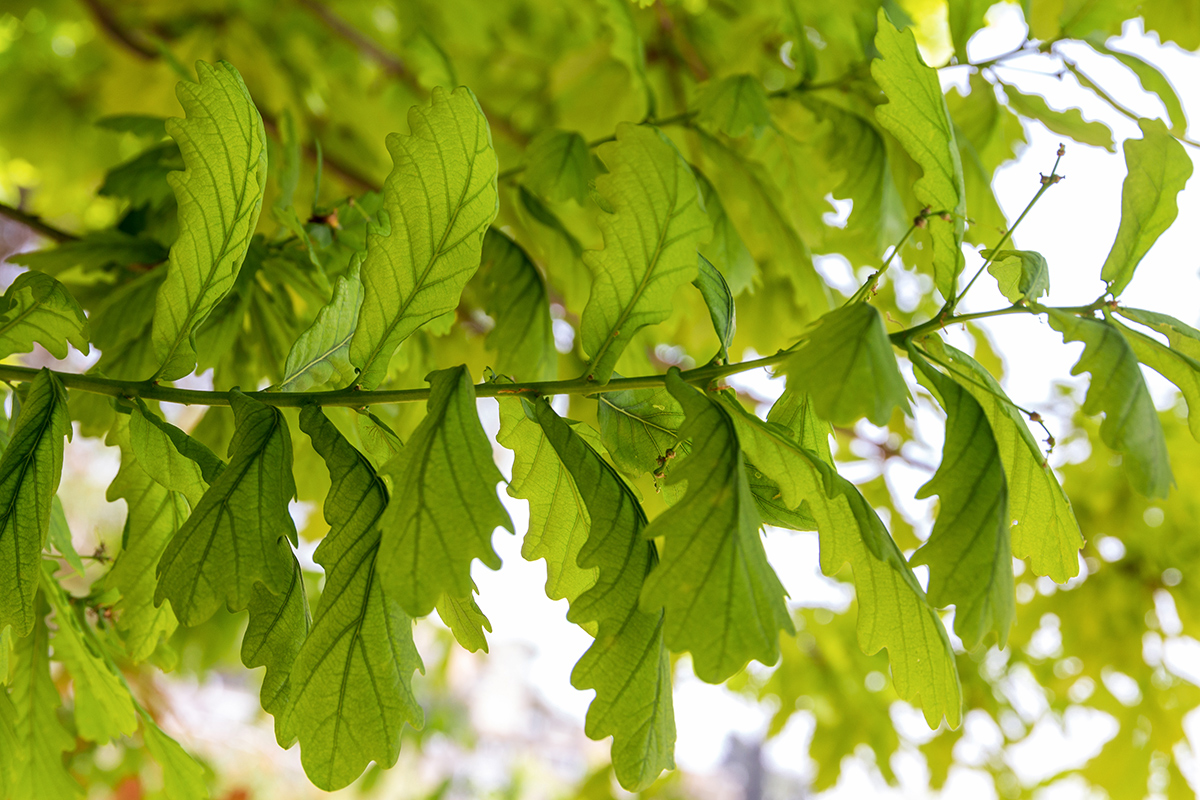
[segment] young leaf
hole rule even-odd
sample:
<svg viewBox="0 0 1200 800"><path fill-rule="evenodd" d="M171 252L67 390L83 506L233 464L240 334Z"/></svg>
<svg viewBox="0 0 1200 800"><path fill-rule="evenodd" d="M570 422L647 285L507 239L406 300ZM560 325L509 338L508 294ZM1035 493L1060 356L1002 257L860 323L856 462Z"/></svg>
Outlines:
<svg viewBox="0 0 1200 800"><path fill-rule="evenodd" d="M908 389L898 369L882 316L874 306L866 303L852 303L823 316L783 367L789 386L810 396L820 417L834 424L850 425L864 416L875 425L887 425L894 406L908 412Z"/></svg>
<svg viewBox="0 0 1200 800"><path fill-rule="evenodd" d="M167 176L178 202L179 234L171 248L167 277L157 295L152 334L154 352L160 366L155 377L160 380L173 380L189 374L196 367L195 331L234 284L259 217L267 173L266 139L262 121L239 73L226 61L214 66L197 61L198 83L180 81L176 94L188 118L168 120L166 129L179 146L186 169Z"/></svg>
<svg viewBox="0 0 1200 800"><path fill-rule="evenodd" d="M513 451L512 477L507 486L508 495L529 502L529 522L522 548L522 556L528 560L545 559L547 572L546 593L551 600L567 599L571 603L596 582L596 568L581 568L577 562L579 553L588 536L591 522L579 490L537 423L525 415L520 398L500 399L500 429L496 439L501 445Z"/></svg>
<svg viewBox="0 0 1200 800"><path fill-rule="evenodd" d="M297 560L292 556L291 580L281 593L273 593L261 582L254 584L248 606L249 622L242 641L241 660L247 668L266 667L260 693L262 709L274 716L276 738L281 747L290 747L297 737L297 731L289 714L290 677L296 657L308 634L311 622L302 574Z"/></svg>
<svg viewBox="0 0 1200 800"><path fill-rule="evenodd" d="M936 727L943 716L953 728L960 724L962 697L953 650L939 616L928 604L918 581L875 511L853 485L839 475L828 462L801 446L794 432L782 425L763 422L726 397L721 402L735 423L748 456L767 475L779 482L786 503L802 503L815 519L820 537L821 569L829 577L835 576L848 561L853 569L859 607L858 640L860 648L869 656L888 648L894 684L900 697L922 708L929 726Z"/></svg>
<svg viewBox="0 0 1200 800"><path fill-rule="evenodd" d="M1155 95L1163 104L1168 116L1172 132L1184 135L1188 127L1187 118L1178 94L1167 77L1155 66L1139 56L1109 48L1105 45L1103 37L1098 36L1087 39L1087 44L1099 53L1113 57L1134 73L1143 90Z"/></svg>
<svg viewBox="0 0 1200 800"><path fill-rule="evenodd" d="M485 308L495 321L495 327L487 334L487 349L496 351L496 368L499 373L529 380L549 380L555 377L557 361L547 290L543 278L525 252L505 234L489 228L484 239L481 269L484 273L487 296Z"/></svg>
<svg viewBox="0 0 1200 800"><path fill-rule="evenodd" d="M488 646L484 631L491 632L491 624L477 604L473 593L460 600L444 594L436 606L436 610L443 623L449 627L458 643L469 652L476 652L480 650L487 654Z"/></svg>
<svg viewBox="0 0 1200 800"><path fill-rule="evenodd" d="M16 635L27 635L34 624L35 597L39 581L39 565L49 529L52 504L61 476L64 448L64 437L70 434L65 391L58 378L44 368L32 383L15 421L15 428L0 460L0 585L5 588L0 594L0 630L11 624Z"/></svg>
<svg viewBox="0 0 1200 800"><path fill-rule="evenodd" d="M637 607L647 573L656 561L654 545L645 539L646 519L630 489L594 449L544 402L538 399L530 410L581 493L592 523L588 538L579 555L579 567L598 570L597 583L573 601L567 618L580 624L597 623L596 640L572 671L572 685L582 690L595 689L596 697L588 711L584 732L593 740L613 735L612 760L619 783L629 791L639 791L650 785L664 769L674 768L675 727L672 702L670 657L663 643L663 611L644 612Z"/></svg>
<svg viewBox="0 0 1200 800"><path fill-rule="evenodd" d="M698 277L692 282L702 294L719 341L720 348L717 357L723 362L729 362L728 349L732 344L736 326L734 300L729 287L721 273L702 255L698 254Z"/></svg>
<svg viewBox="0 0 1200 800"><path fill-rule="evenodd" d="M351 362L360 369L359 384L373 390L385 379L390 359L400 343L422 325L456 308L463 288L479 266L483 235L497 214L497 163L487 122L473 94L463 86L449 94L439 87L433 90L430 106L414 106L408 113L410 135L391 134L386 141L395 166L383 187L383 207L377 214L378 223L369 226L361 274L365 295L350 349Z"/></svg>
<svg viewBox="0 0 1200 800"><path fill-rule="evenodd" d="M137 716L133 700L123 682L102 656L94 652L80 621L71 608L61 588L52 579L45 582L45 590L55 614L54 619L56 630L51 640L54 651L54 658L65 666L72 679L75 725L80 736L101 745L122 735L131 736L137 728Z"/></svg>
<svg viewBox="0 0 1200 800"><path fill-rule="evenodd" d="M545 129L531 140L524 154L526 169L523 181L530 189L552 202L564 202L572 198L581 205L585 203L596 171L587 143L582 134L554 129Z"/></svg>
<svg viewBox="0 0 1200 800"><path fill-rule="evenodd" d="M664 321L671 313L673 293L679 286L697 279L696 249L711 236L711 225L702 203L694 174L671 142L657 129L625 123L618 127L615 141L602 146L598 151L609 172L597 179L597 190L612 207L612 213L602 214L599 224L604 237L605 249L584 252L584 259L596 279L581 320L582 347L591 357L588 373L600 384L608 382L622 352L640 328Z"/></svg>
<svg viewBox="0 0 1200 800"><path fill-rule="evenodd" d="M876 118L885 129L892 133L924 172L913 188L916 198L936 212L948 212L954 216L950 223L935 219L928 221L933 244L934 275L937 288L946 298L955 297L957 279L965 263L961 248L965 230L966 198L962 165L953 127L936 72L922 62L912 30L897 31L881 7L877 15L878 27L875 42L880 57L871 62L871 72L889 102L876 108Z"/></svg>
<svg viewBox="0 0 1200 800"><path fill-rule="evenodd" d="M423 616L432 611L443 593L465 598L473 589L469 570L475 557L494 570L502 565L490 542L497 526L513 531L512 523L495 493L501 476L492 460L491 446L477 416L474 385L465 366L432 372L427 378L432 387L426 415L399 456L384 469L392 476L395 492L381 522L384 536L378 566L385 588L411 617Z"/></svg>
<svg viewBox="0 0 1200 800"><path fill-rule="evenodd" d="M207 800L210 795L206 785L204 768L198 763L173 739L165 733L147 716L142 716L143 740L147 749L160 766L163 774L163 791L169 800Z"/></svg>
<svg viewBox="0 0 1200 800"><path fill-rule="evenodd" d="M111 446L119 446L121 454L120 469L107 490L106 498L112 503L124 498L128 507L120 552L104 580L104 588L118 591L120 598L112 609L116 612L116 629L122 633L128 655L135 663L148 659L158 647L160 642L174 632L178 623L169 603L155 606L154 597L156 586L155 568L168 543L176 534L190 513L190 504L183 494L169 489L156 479L135 456L130 440L129 426L140 413L136 407L129 417L119 416L106 441Z"/></svg>
<svg viewBox="0 0 1200 800"><path fill-rule="evenodd" d="M1062 583L1077 575L1079 570L1078 552L1084 542L1069 501L1050 467L1046 464L1045 455L1023 418L994 377L969 355L941 342L940 337L927 337L922 345L983 408L999 449L1008 486L1012 550L1015 556L1029 559L1034 573Z"/></svg>
<svg viewBox="0 0 1200 800"><path fill-rule="evenodd" d="M714 684L726 680L753 659L769 665L778 660L778 631L794 632L783 588L767 560L759 531L760 521L743 466L743 453L732 418L724 408L686 383L674 369L667 377L667 387L687 416L678 438L691 440L692 452L673 465L666 478L668 485L687 481L686 496L654 520L646 529L646 538L665 537L665 547L661 562L648 577L642 595L642 609L665 607L664 641L674 651L690 650L697 678Z"/></svg>
<svg viewBox="0 0 1200 800"><path fill-rule="evenodd" d="M53 278L40 272L31 271L20 274L0 299L0 357L5 358L13 354L30 352L35 342L41 345L57 358L65 358L68 353L68 342L86 355L89 350L89 332L87 318L76 300L63 285Z"/></svg>
<svg viewBox="0 0 1200 800"><path fill-rule="evenodd" d="M356 329L365 290L359 276L359 267L356 262L347 273L337 279L332 300L318 312L311 326L298 337L288 353L284 368L284 377L276 388L282 391L305 391L336 379L347 385L355 379L356 374L349 358L350 343Z"/></svg>
<svg viewBox="0 0 1200 800"><path fill-rule="evenodd" d="M301 412L299 423L328 467L332 485L323 509L331 530L315 551L313 558L325 568L327 577L311 632L297 656L291 675L289 723L298 733L305 772L316 785L330 792L352 783L372 760L386 768L395 764L399 752L401 731L406 721L419 729L425 718L410 685L414 670L425 670L412 640L412 621L387 592L376 569L380 540L380 519L388 502L388 493L370 463L348 443L318 407L306 406Z"/></svg>
<svg viewBox="0 0 1200 800"><path fill-rule="evenodd" d="M48 610L39 597L37 620L27 635L16 641L13 656L14 663L9 697L14 711L13 726L17 748L13 762L15 778L6 791L13 800L65 800L82 796L81 788L63 766L63 753L75 748L75 739L62 725L57 712L62 700L50 673L49 637L44 617Z"/></svg>
<svg viewBox="0 0 1200 800"><path fill-rule="evenodd" d="M939 510L930 538L916 551L910 563L929 566L929 600L936 606L956 605L954 629L968 648L974 647L990 629L996 631L1000 648L1004 648L1015 616L1014 578L1010 536L1007 484L996 439L982 407L963 387L931 366L913 349L909 355L924 382L930 387L946 411L947 419L942 461L933 477L917 493L917 498L939 495Z"/></svg>
<svg viewBox="0 0 1200 800"><path fill-rule="evenodd" d="M706 83L699 90L696 100L698 110L697 121L732 137L740 137L750 130L756 138L772 125L766 93L760 81L752 75L741 74L729 76Z"/></svg>
<svg viewBox="0 0 1200 800"><path fill-rule="evenodd" d="M677 400L665 388L644 388L602 393L598 395L598 418L601 439L617 467L627 474L635 477L657 469L659 458L664 456L667 450L677 447L677 434L685 419L684 411ZM682 455L690 451L687 443L679 443Z"/></svg>
<svg viewBox="0 0 1200 800"><path fill-rule="evenodd" d="M236 419L236 431L230 446L230 465L217 476L176 536L169 543L159 563L155 604L168 598L180 622L191 627L209 618L223 602L232 610L245 610L251 601L256 581L264 583L272 593L286 592L293 578L293 558L289 545L297 536L287 504L295 494L290 437L281 412L262 404L235 390L230 397Z"/></svg>
<svg viewBox="0 0 1200 800"><path fill-rule="evenodd" d="M1111 130L1104 123L1097 121L1085 121L1079 108L1075 108L1062 111L1051 108L1041 95L1023 93L1008 83L1002 83L1010 107L1020 115L1032 118L1042 123L1052 132L1067 137L1079 143L1103 148L1111 152L1115 151Z"/></svg>
<svg viewBox="0 0 1200 800"><path fill-rule="evenodd" d="M204 492L226 468L226 464L204 444L157 416L138 397L130 417L130 443L135 453L147 466L147 471L158 481L168 488L183 494L194 507Z"/></svg>
<svg viewBox="0 0 1200 800"><path fill-rule="evenodd" d="M1082 410L1092 416L1103 412L1105 417L1100 427L1101 437L1107 445L1121 454L1126 471L1134 488L1146 497L1166 497L1173 481L1163 431L1133 350L1118 328L1110 322L1076 316L1051 308L1048 312L1050 325L1062 334L1064 341L1082 341L1085 346L1082 356L1070 373L1074 376L1086 371L1091 373L1092 379Z"/></svg>
<svg viewBox="0 0 1200 800"><path fill-rule="evenodd" d="M768 421L782 426L787 429L802 448L817 455L824 462L832 466L833 462L829 439L833 432L831 425L818 416L812 397L801 391L788 387L772 406L767 415Z"/></svg>
<svg viewBox="0 0 1200 800"><path fill-rule="evenodd" d="M985 250L980 255L993 261L988 267L989 273L996 279L1002 294L1013 304L1025 299L1036 300L1048 294L1050 286L1048 266L1045 259L1039 252L1021 250L1007 250L995 251Z"/></svg>
<svg viewBox="0 0 1200 800"><path fill-rule="evenodd" d="M1193 173L1192 161L1182 145L1169 133L1161 120L1142 120L1138 122L1143 134L1143 139L1127 139L1123 145L1128 172L1122 188L1122 215L1115 241L1103 267L1101 276L1109 285L1111 294L1119 295L1129 283L1137 266L1156 240L1175 220L1178 214L1177 196Z"/></svg>

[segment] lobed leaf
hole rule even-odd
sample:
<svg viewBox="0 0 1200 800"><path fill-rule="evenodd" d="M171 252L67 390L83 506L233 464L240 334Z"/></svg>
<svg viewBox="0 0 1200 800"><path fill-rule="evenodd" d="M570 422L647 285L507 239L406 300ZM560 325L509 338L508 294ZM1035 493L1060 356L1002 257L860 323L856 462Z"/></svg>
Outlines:
<svg viewBox="0 0 1200 800"><path fill-rule="evenodd" d="M387 769L397 761L404 722L420 728L425 717L412 692L412 672L425 669L412 641L412 621L386 589L376 568L380 544L380 521L388 502L388 491L370 463L348 443L318 407L308 405L301 411L300 424L329 469L331 485L323 510L331 529L313 556L326 570L326 581L311 630L292 667L288 719L299 736L303 766L311 781L329 792L350 784L374 761Z"/></svg>
<svg viewBox="0 0 1200 800"><path fill-rule="evenodd" d="M486 342L487 349L496 351L496 368L499 373L533 381L554 379L556 373L557 359L547 288L543 278L525 251L505 234L490 228L485 235L482 254L482 267L487 295L485 310L495 321L495 325L488 334Z"/></svg>
<svg viewBox="0 0 1200 800"><path fill-rule="evenodd" d="M670 649L691 651L696 676L709 683L720 683L739 671L753 658L769 666L778 659L778 631L794 632L782 585L768 563L759 532L760 520L743 465L743 451L732 419L726 409L686 383L674 369L667 376L667 387L687 416L678 438L691 440L692 451L667 473L667 485L687 482L686 495L647 526L646 538L664 537L665 544L660 563L648 577L640 599L643 610L665 607L664 640Z"/></svg>
<svg viewBox="0 0 1200 800"><path fill-rule="evenodd" d="M1200 360L1200 331L1173 317L1156 312L1124 307L1119 307L1116 312L1126 318L1146 326L1166 336L1171 347L1196 360Z"/></svg>
<svg viewBox="0 0 1200 800"><path fill-rule="evenodd" d="M875 307L865 303L852 303L825 315L818 321L797 349L784 363L782 371L787 377L789 387L810 396L820 417L834 424L850 425L864 416L878 427L888 424L894 406L908 413L908 389L898 369L881 313Z"/></svg>
<svg viewBox="0 0 1200 800"><path fill-rule="evenodd" d="M990 630L996 631L999 647L1004 648L1015 617L1015 597L1007 482L996 438L981 405L955 381L935 369L912 348L909 356L923 381L931 389L948 414L942 460L933 477L916 494L917 499L938 495L941 501L931 535L912 557L910 564L929 566L929 599L936 606L955 605L954 628L966 647L973 648Z"/></svg>
<svg viewBox="0 0 1200 800"><path fill-rule="evenodd" d="M1105 417L1100 427L1101 437L1106 444L1123 456L1123 464L1132 485L1140 493L1150 498L1166 497L1173 481L1163 431L1133 350L1116 325L1106 321L1077 316L1054 309L1048 309L1050 326L1062 334L1065 342L1080 341L1086 346L1081 358L1071 371L1072 376L1088 371L1092 378L1082 410L1091 415L1103 413Z"/></svg>
<svg viewBox="0 0 1200 800"><path fill-rule="evenodd" d="M584 731L593 740L613 735L612 762L619 783L629 791L640 791L655 781L663 770L674 768L675 729L671 685L671 661L663 640L663 611L644 612L637 607L646 576L656 561L655 544L645 541L646 519L639 503L623 480L586 441L543 400L524 407L535 419L583 498L592 525L578 557L578 567L599 572L595 584L573 601L567 618L575 623L597 625L596 639L572 672L572 685L581 690L594 689L597 695L588 711Z"/></svg>
<svg viewBox="0 0 1200 800"><path fill-rule="evenodd" d="M721 200L711 182L699 171L693 169L700 190L700 194L713 229L713 234L709 241L700 247L699 252L712 263L727 281L731 292L735 296L752 287L757 267L751 254L725 209Z"/></svg>
<svg viewBox="0 0 1200 800"><path fill-rule="evenodd" d="M947 298L955 297L957 280L965 264L961 248L965 232L966 198L962 165L953 127L936 71L922 61L911 29L900 31L890 22L885 11L880 9L877 16L878 28L874 42L880 57L871 62L871 73L888 99L887 103L876 108L876 118L901 144L924 172L913 188L916 198L936 212L949 212L953 220L948 223L936 218L928 220L933 246L934 276L937 289Z"/></svg>
<svg viewBox="0 0 1200 800"><path fill-rule="evenodd" d="M364 296L364 288L359 276L359 266L356 262L345 275L337 277L331 301L319 310L312 324L299 335L289 351L285 362L283 378L276 388L282 391L306 391L316 386L324 385L336 379L345 384L352 382L356 374L349 355L351 341L355 333Z"/></svg>
<svg viewBox="0 0 1200 800"><path fill-rule="evenodd" d="M19 637L27 635L35 622L35 598L39 582L39 564L50 526L52 505L60 481L64 451L64 437L71 434L65 390L57 377L44 368L33 381L17 416L11 438L0 459L0 586L6 587L0 594L0 630L11 624Z"/></svg>
<svg viewBox="0 0 1200 800"><path fill-rule="evenodd" d="M249 621L243 639L240 654L243 664L250 669L261 666L266 668L260 692L261 707L275 718L275 736L281 747L290 747L298 735L294 720L289 716L290 678L294 662L309 632L311 622L302 574L298 563L293 554L291 577L282 592L274 593L261 581L253 585L248 605Z"/></svg>
<svg viewBox="0 0 1200 800"><path fill-rule="evenodd" d="M1110 319L1110 323L1118 326L1123 336L1140 362L1156 371L1179 388L1187 401L1189 428L1194 438L1200 441L1200 360L1176 349L1165 346L1157 340L1138 331L1129 328Z"/></svg>
<svg viewBox="0 0 1200 800"><path fill-rule="evenodd" d="M143 740L146 748L161 767L163 778L163 791L169 800L207 800L210 795L205 782L205 770L176 741L166 734L147 716L142 717Z"/></svg>
<svg viewBox="0 0 1200 800"><path fill-rule="evenodd" d="M1132 279L1135 269L1159 236L1169 228L1178 215L1177 196L1192 175L1192 162L1182 145L1170 134L1161 120L1142 120L1138 122L1143 134L1143 139L1127 139L1123 145L1128 173L1123 185L1121 222L1113 245L1103 267L1101 276L1109 285L1109 292L1118 296Z"/></svg>
<svg viewBox="0 0 1200 800"><path fill-rule="evenodd" d="M78 240L64 242L51 249L15 254L8 257L7 261L53 276L76 267L82 272L96 271L113 264L126 265L135 264L150 265L165 261L168 251L152 239L132 236L117 229L109 229L86 234ZM69 312L76 304L65 288L55 289L66 295L69 301L63 307ZM76 315L70 313L64 315L67 321Z"/></svg>
<svg viewBox="0 0 1200 800"><path fill-rule="evenodd" d="M286 423L278 409L268 407L235 390L230 395L237 426L230 447L230 464L214 480L164 553L157 567L158 583L154 598L157 605L168 599L180 622L191 627L209 618L223 602L233 611L248 608L259 581L272 593L286 593L293 577L293 558L288 541L296 541L296 531L287 506L295 491L292 475L292 449Z"/></svg>
<svg viewBox="0 0 1200 800"><path fill-rule="evenodd" d="M1168 78L1154 65L1137 55L1112 49L1106 46L1102 37L1090 37L1087 42L1090 47L1100 53L1114 58L1134 73L1143 90L1156 96L1163 104L1170 122L1170 130L1184 136L1188 127L1187 118L1178 94Z"/></svg>
<svg viewBox="0 0 1200 800"><path fill-rule="evenodd" d="M398 345L421 326L457 307L461 291L479 266L483 236L498 212L497 163L487 122L473 94L463 86L450 93L438 87L432 91L430 106L414 106L408 113L409 135L391 134L386 141L395 166L383 185L383 206L377 214L377 223L368 227L366 254L360 271L365 295L350 347L350 360L360 371L358 383L366 389L374 389L386 378L389 362Z"/></svg>
<svg viewBox="0 0 1200 800"><path fill-rule="evenodd" d="M599 394L597 413L601 439L617 467L633 477L655 470L668 449L677 448L678 430L684 424L685 415L680 403L664 387L647 387ZM689 450L687 443L679 443L681 454L686 454Z"/></svg>
<svg viewBox="0 0 1200 800"><path fill-rule="evenodd" d="M480 650L487 654L488 648L485 632L492 631L490 622L479 607L472 593L461 600L444 594L435 607L440 618L451 631L458 643L469 652L476 652Z"/></svg>
<svg viewBox="0 0 1200 800"><path fill-rule="evenodd" d="M474 589L469 570L475 557L494 570L502 565L490 542L497 526L512 530L512 523L496 495L496 485L503 479L492 460L491 446L477 416L474 385L465 366L432 372L426 378L432 386L426 415L411 436L404 450L383 469L392 479L395 492L381 521L383 540L378 567L386 590L412 618L427 615L445 592L457 598L465 597Z"/></svg>
<svg viewBox="0 0 1200 800"><path fill-rule="evenodd" d="M1024 93L1007 83L1003 83L1004 92L1010 107L1022 116L1029 117L1042 123L1052 132L1069 138L1082 144L1103 148L1111 152L1115 152L1112 133L1108 126L1102 122L1084 120L1080 109L1072 108L1062 111L1050 107L1041 95Z"/></svg>
<svg viewBox="0 0 1200 800"><path fill-rule="evenodd" d="M243 261L259 217L266 182L267 154L264 125L238 71L226 61L213 66L197 61L198 83L180 81L176 92L187 118L167 121L167 131L179 145L186 171L172 173L167 177L178 201L179 234L171 248L167 276L157 295L152 333L153 350L159 366L154 378L171 381L191 373L196 365L195 332L213 309L232 288Z"/></svg>
<svg viewBox="0 0 1200 800"><path fill-rule="evenodd" d="M1084 543L1071 505L1022 415L992 375L970 356L944 343L937 337L927 337L922 344L932 358L949 371L950 376L978 402L985 412L999 449L1008 486L1008 507L1012 525L1010 533L1013 555L1029 559L1033 573L1063 583L1079 573L1078 551Z"/></svg>
<svg viewBox="0 0 1200 800"><path fill-rule="evenodd" d="M43 345L55 358L64 359L68 354L68 342L86 355L89 350L89 330L87 318L79 304L66 288L54 278L40 272L30 271L19 274L0 300L0 358L31 351L35 343Z"/></svg>
<svg viewBox="0 0 1200 800"><path fill-rule="evenodd" d="M590 356L589 373L598 384L607 383L623 351L640 328L661 322L671 315L673 294L679 286L697 279L696 249L711 236L711 225L701 201L695 175L671 142L657 129L625 123L618 127L615 141L602 146L598 151L609 172L597 179L597 190L613 210L602 215L599 224L605 243L604 249L584 252L584 260L596 278L580 326L583 348Z"/></svg>
<svg viewBox="0 0 1200 800"><path fill-rule="evenodd" d="M1048 264L1040 253L1024 250L1001 250L997 251L985 250L980 253L984 258L993 259L988 266L989 273L996 279L1002 294L1012 303L1017 303L1023 300L1036 300L1046 295L1050 287Z"/></svg>

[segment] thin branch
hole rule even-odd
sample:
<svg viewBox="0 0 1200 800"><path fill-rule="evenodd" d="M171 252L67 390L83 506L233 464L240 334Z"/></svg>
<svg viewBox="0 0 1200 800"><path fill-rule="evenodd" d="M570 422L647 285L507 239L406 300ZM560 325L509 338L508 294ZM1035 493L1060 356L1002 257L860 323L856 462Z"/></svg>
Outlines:
<svg viewBox="0 0 1200 800"><path fill-rule="evenodd" d="M83 0L98 24L110 37L122 45L128 52L145 60L157 60L161 54L154 48L138 40L132 33L119 23L109 8L100 0Z"/></svg>
<svg viewBox="0 0 1200 800"><path fill-rule="evenodd" d="M30 229L56 242L61 243L76 241L79 237L55 227L43 221L40 217L30 214L8 205L0 203L0 216L6 217L25 226Z"/></svg>

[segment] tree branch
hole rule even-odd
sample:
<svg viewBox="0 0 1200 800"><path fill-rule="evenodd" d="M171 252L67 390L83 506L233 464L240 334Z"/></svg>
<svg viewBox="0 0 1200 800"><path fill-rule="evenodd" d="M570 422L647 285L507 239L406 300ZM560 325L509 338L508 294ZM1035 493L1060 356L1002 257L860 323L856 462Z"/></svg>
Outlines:
<svg viewBox="0 0 1200 800"><path fill-rule="evenodd" d="M79 237L55 227L43 221L40 217L30 214L8 205L0 203L0 216L6 217L25 226L30 229L54 241L61 243L76 241Z"/></svg>

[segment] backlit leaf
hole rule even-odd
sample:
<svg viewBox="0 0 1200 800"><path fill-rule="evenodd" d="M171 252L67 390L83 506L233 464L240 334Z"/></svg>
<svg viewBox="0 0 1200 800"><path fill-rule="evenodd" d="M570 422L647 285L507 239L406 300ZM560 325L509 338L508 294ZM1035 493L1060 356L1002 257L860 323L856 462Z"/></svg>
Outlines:
<svg viewBox="0 0 1200 800"><path fill-rule="evenodd" d="M1005 83L1003 87L1010 107L1022 116L1033 118L1043 124L1052 132L1069 138L1079 143L1103 148L1111 152L1115 151L1112 133L1108 126L1101 122L1084 120L1080 109L1072 108L1062 111L1050 107L1041 95L1024 93L1009 84Z"/></svg>
<svg viewBox="0 0 1200 800"><path fill-rule="evenodd" d="M473 593L462 599L456 599L444 594L436 606L437 613L443 622L449 627L458 643L469 652L481 651L488 653L488 648L485 632L492 632L491 624L477 604Z"/></svg>
<svg viewBox="0 0 1200 800"><path fill-rule="evenodd" d="M275 717L275 736L281 747L288 747L296 740L298 732L292 718L288 715L291 671L297 655L308 634L311 622L302 574L298 563L293 555L291 578L280 593L273 593L261 581L253 586L248 606L249 622L244 635L240 655L246 668L266 667L259 698L263 709Z"/></svg>
<svg viewBox="0 0 1200 800"><path fill-rule="evenodd" d="M157 295L152 335L155 356L160 364L156 377L161 380L174 380L192 372L196 363L194 332L233 286L259 217L266 180L267 160L265 133L262 121L239 73L226 61L213 66L197 61L198 84L183 80L177 87L177 96L188 118L168 120L167 131L178 143L186 169L167 176L179 206L179 235L171 249L167 276Z"/></svg>
<svg viewBox="0 0 1200 800"><path fill-rule="evenodd" d="M609 172L597 179L597 189L613 208L612 213L603 213L599 222L606 246L602 250L585 251L584 259L596 279L581 321L582 348L590 355L589 373L597 383L607 383L623 350L641 328L664 321L671 314L673 293L679 286L697 279L696 249L711 236L711 225L701 201L695 176L674 146L657 129L629 124L619 125L615 141L602 146L598 151Z"/></svg>
<svg viewBox="0 0 1200 800"><path fill-rule="evenodd" d="M984 250L980 255L993 260L988 266L988 272L996 279L1002 294L1011 302L1015 303L1023 299L1036 300L1048 293L1050 288L1049 269L1045 259L1040 253L1024 250L1010 250L992 251Z"/></svg>
<svg viewBox="0 0 1200 800"><path fill-rule="evenodd" d="M1187 402L1189 426L1193 436L1200 441L1200 361L1176 349L1165 346L1157 340L1140 332L1121 325L1121 333L1140 362L1153 369L1176 385L1182 392Z"/></svg>
<svg viewBox="0 0 1200 800"><path fill-rule="evenodd" d="M210 795L206 785L204 768L198 763L173 739L166 734L152 721L143 716L142 721L143 739L147 749L160 766L163 774L163 791L170 800L206 800Z"/></svg>
<svg viewBox="0 0 1200 800"><path fill-rule="evenodd" d="M579 133L547 128L531 140L524 154L526 169L522 181L531 189L551 202L563 202L572 198L582 205L586 201L592 180L597 173L587 142Z"/></svg>
<svg viewBox="0 0 1200 800"><path fill-rule="evenodd" d="M735 305L731 290L721 273L702 255L698 255L699 275L693 282L702 294L720 344L720 348L717 357L723 362L729 362L728 348L731 346L736 328Z"/></svg>
<svg viewBox="0 0 1200 800"><path fill-rule="evenodd" d="M494 570L502 565L490 542L497 526L512 530L512 523L495 493L501 476L492 460L492 449L477 416L474 385L465 366L432 372L427 378L432 387L426 414L399 456L383 470L392 477L395 492L381 521L383 540L378 566L386 590L411 617L423 616L432 611L443 593L465 598L474 588L469 571L475 557Z"/></svg>
<svg viewBox="0 0 1200 800"><path fill-rule="evenodd" d="M485 235L482 256L482 265L487 293L485 309L495 321L495 326L487 335L487 349L496 351L495 364L497 372L526 380L549 380L555 377L558 355L555 347L547 288L541 275L526 253L505 234L490 228Z"/></svg>
<svg viewBox="0 0 1200 800"><path fill-rule="evenodd" d="M410 134L390 134L386 142L395 165L383 187L383 206L368 229L366 254L361 269L364 299L350 349L351 362L360 369L359 384L371 390L384 381L391 358L399 344L424 324L456 308L463 287L479 267L483 236L497 213L497 163L488 125L471 91L462 86L451 93L436 87L429 106L413 106L408 115Z"/></svg>
<svg viewBox="0 0 1200 800"><path fill-rule="evenodd" d="M741 137L749 130L757 137L772 123L766 93L761 83L755 76L742 74L713 80L699 88L696 100L698 110L697 121L732 137Z"/></svg>
<svg viewBox="0 0 1200 800"><path fill-rule="evenodd" d="M357 263L346 274L337 279L331 301L318 312L311 326L298 337L288 353L284 369L284 378L276 388L282 391L306 391L336 379L342 386L354 383L356 373L349 359L350 343L356 329L364 292Z"/></svg>
<svg viewBox="0 0 1200 800"><path fill-rule="evenodd" d="M20 274L0 299L0 357L32 351L34 343L40 344L60 360L68 355L68 342L86 355L89 350L89 336L88 321L77 301L63 285L48 275L34 271Z"/></svg>

